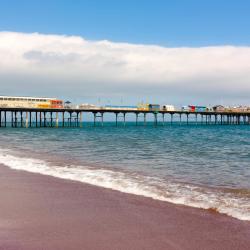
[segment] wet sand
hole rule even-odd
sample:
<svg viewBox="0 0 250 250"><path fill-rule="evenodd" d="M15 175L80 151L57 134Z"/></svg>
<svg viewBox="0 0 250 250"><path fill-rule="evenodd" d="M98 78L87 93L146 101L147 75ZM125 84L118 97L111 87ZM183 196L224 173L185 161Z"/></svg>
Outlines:
<svg viewBox="0 0 250 250"><path fill-rule="evenodd" d="M175 249L181 250L186 249L195 250L208 249L225 250L250 249L250 222L246 222L205 210L187 207L122 193L89 185L21 171L14 171L0 164L0 249L9 250L33 250L40 249L47 250L94 249L109 250L132 249L155 250L159 249L170 250Z"/></svg>

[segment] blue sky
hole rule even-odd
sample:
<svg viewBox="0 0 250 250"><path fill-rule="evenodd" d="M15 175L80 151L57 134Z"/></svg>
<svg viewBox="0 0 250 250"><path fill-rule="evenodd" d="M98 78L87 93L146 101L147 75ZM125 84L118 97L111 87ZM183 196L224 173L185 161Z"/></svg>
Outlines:
<svg viewBox="0 0 250 250"><path fill-rule="evenodd" d="M223 45L227 44L236 45L248 45L250 42L250 35L249 31L250 21L250 1L246 0L209 0L205 1L197 0L127 0L125 1L113 0L34 0L30 1L24 0L0 0L0 31L36 32L54 34L79 35L91 40L100 40L105 39L122 42L149 44L156 44L164 46L192 46Z"/></svg>
<svg viewBox="0 0 250 250"><path fill-rule="evenodd" d="M250 0L156 0L152 1L148 0L73 0L0 0L0 94L15 95L55 96L73 100L78 98L83 102L95 103L100 99L113 104L118 104L122 98L124 104L135 104L142 100L154 103L183 105L190 104L207 105L212 103L217 104L249 104L250 88Z"/></svg>

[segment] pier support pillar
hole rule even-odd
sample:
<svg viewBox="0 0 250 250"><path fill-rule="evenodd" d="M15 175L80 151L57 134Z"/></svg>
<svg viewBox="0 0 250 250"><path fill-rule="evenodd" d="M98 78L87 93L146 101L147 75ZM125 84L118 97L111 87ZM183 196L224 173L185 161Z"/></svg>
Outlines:
<svg viewBox="0 0 250 250"><path fill-rule="evenodd" d="M158 122L157 119L157 113L154 113L154 124L156 127Z"/></svg>
<svg viewBox="0 0 250 250"><path fill-rule="evenodd" d="M163 127L165 124L165 115L166 114L162 113L162 121Z"/></svg>
<svg viewBox="0 0 250 250"><path fill-rule="evenodd" d="M138 126L138 113L136 113L136 126Z"/></svg>
<svg viewBox="0 0 250 250"><path fill-rule="evenodd" d="M179 117L179 122L181 126L182 120L182 116L180 112Z"/></svg>
<svg viewBox="0 0 250 250"><path fill-rule="evenodd" d="M246 116L244 114L243 119L243 123L245 126L246 122Z"/></svg>
<svg viewBox="0 0 250 250"><path fill-rule="evenodd" d="M42 126L42 112L40 110L39 115L39 124L41 128Z"/></svg>
<svg viewBox="0 0 250 250"><path fill-rule="evenodd" d="M146 126L146 115L148 114L144 113L144 126Z"/></svg>
<svg viewBox="0 0 250 250"><path fill-rule="evenodd" d="M28 112L26 112L26 118L25 116L26 120L25 123L25 127L28 128Z"/></svg>
<svg viewBox="0 0 250 250"><path fill-rule="evenodd" d="M173 123L173 114L171 112L171 126Z"/></svg>
<svg viewBox="0 0 250 250"><path fill-rule="evenodd" d="M4 113L4 127L7 127L7 115L5 110Z"/></svg>
<svg viewBox="0 0 250 250"><path fill-rule="evenodd" d="M29 112L29 122L31 128L32 126L32 114L33 113Z"/></svg>
<svg viewBox="0 0 250 250"><path fill-rule="evenodd" d="M35 115L36 116L35 119L36 127L38 127L38 112L36 110Z"/></svg>
<svg viewBox="0 0 250 250"><path fill-rule="evenodd" d="M58 128L59 127L59 123L58 112L56 112L56 128Z"/></svg>
<svg viewBox="0 0 250 250"><path fill-rule="evenodd" d="M69 112L70 116L69 121L70 128L72 125L72 112Z"/></svg>
<svg viewBox="0 0 250 250"><path fill-rule="evenodd" d="M115 113L116 119L116 128L118 125L118 113Z"/></svg>
<svg viewBox="0 0 250 250"><path fill-rule="evenodd" d="M11 110L11 127L13 127L13 112Z"/></svg>
<svg viewBox="0 0 250 250"><path fill-rule="evenodd" d="M30 111L30 127L32 127L32 113Z"/></svg>
<svg viewBox="0 0 250 250"><path fill-rule="evenodd" d="M65 127L65 112L63 110L62 115L62 127Z"/></svg>
<svg viewBox="0 0 250 250"><path fill-rule="evenodd" d="M46 112L44 112L44 127L48 126L46 124Z"/></svg>
<svg viewBox="0 0 250 250"><path fill-rule="evenodd" d="M19 112L21 113L21 128L23 128L23 124L24 126L23 121L23 111Z"/></svg>
<svg viewBox="0 0 250 250"><path fill-rule="evenodd" d="M124 111L123 116L123 124L125 127L126 123L126 113Z"/></svg>
<svg viewBox="0 0 250 250"><path fill-rule="evenodd" d="M76 127L79 127L79 112L76 112Z"/></svg>
<svg viewBox="0 0 250 250"><path fill-rule="evenodd" d="M17 112L15 111L14 115L15 114L14 126L17 127Z"/></svg>
<svg viewBox="0 0 250 250"><path fill-rule="evenodd" d="M103 127L104 125L104 114L105 113L101 112L101 121Z"/></svg>
<svg viewBox="0 0 250 250"><path fill-rule="evenodd" d="M94 117L94 128L96 125L96 113L93 113Z"/></svg>
<svg viewBox="0 0 250 250"><path fill-rule="evenodd" d="M186 121L188 126L189 122L189 114L187 112L186 117L187 115L187 120Z"/></svg>
<svg viewBox="0 0 250 250"><path fill-rule="evenodd" d="M83 123L82 125L83 121L83 112L80 112L80 127L82 127Z"/></svg>
<svg viewBox="0 0 250 250"><path fill-rule="evenodd" d="M50 112L50 127L53 127L53 114L54 113Z"/></svg>

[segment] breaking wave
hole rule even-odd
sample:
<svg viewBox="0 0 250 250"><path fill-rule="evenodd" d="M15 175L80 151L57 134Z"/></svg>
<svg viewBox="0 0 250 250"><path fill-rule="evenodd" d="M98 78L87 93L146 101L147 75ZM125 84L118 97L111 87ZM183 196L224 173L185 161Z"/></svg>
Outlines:
<svg viewBox="0 0 250 250"><path fill-rule="evenodd" d="M97 168L86 166L71 165L61 166L47 162L43 160L18 156L7 150L0 150L0 163L17 170L23 170L35 173L52 176L65 179L77 181L132 194L153 198L158 200L200 208L207 209L211 209L220 213L226 214L241 220L250 220L250 190L212 188L199 186L191 184L176 182L162 178L148 176L135 172L125 172L101 168Z"/></svg>

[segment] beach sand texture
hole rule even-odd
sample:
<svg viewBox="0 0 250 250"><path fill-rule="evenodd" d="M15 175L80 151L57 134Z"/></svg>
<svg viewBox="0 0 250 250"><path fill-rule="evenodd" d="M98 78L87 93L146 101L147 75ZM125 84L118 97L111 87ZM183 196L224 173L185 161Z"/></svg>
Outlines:
<svg viewBox="0 0 250 250"><path fill-rule="evenodd" d="M32 250L41 249L45 250L96 249L106 250L135 249L152 250L156 249L173 250L200 250L204 249L229 250L250 250L250 222L242 221L210 211L177 205L119 192L89 185L21 171L14 171L0 164L0 250Z"/></svg>

